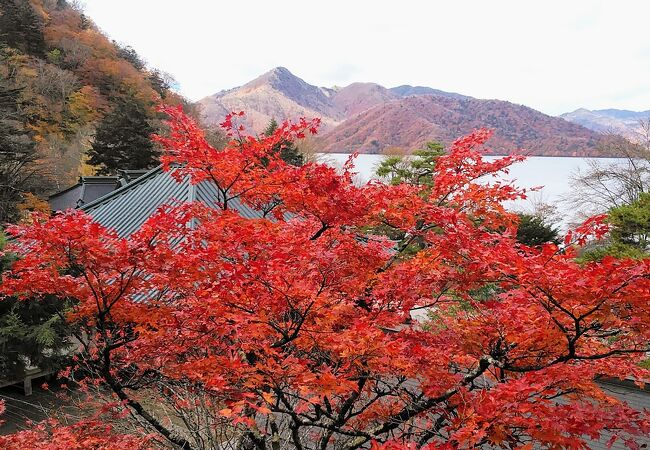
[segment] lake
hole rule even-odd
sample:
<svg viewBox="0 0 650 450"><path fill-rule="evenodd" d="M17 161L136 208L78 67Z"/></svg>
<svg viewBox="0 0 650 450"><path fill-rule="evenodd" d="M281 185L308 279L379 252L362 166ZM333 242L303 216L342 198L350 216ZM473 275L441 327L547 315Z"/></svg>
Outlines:
<svg viewBox="0 0 650 450"><path fill-rule="evenodd" d="M571 189L569 184L572 174L581 169L586 171L592 158L558 157L529 157L524 161L511 166L510 173L503 179L514 180L517 186L527 188L542 186L540 191L530 193L528 199L512 202L513 209L525 211L532 211L537 203L545 203L558 207L564 225L570 220L570 211L562 204L561 199L570 193ZM373 154L361 154L355 159L356 179L360 182L366 182L374 177L374 171L384 156ZM348 158L349 154L322 154L323 162L340 168ZM622 160L613 158L596 158L600 164L612 164ZM491 160L498 158L493 156L486 156L486 159Z"/></svg>

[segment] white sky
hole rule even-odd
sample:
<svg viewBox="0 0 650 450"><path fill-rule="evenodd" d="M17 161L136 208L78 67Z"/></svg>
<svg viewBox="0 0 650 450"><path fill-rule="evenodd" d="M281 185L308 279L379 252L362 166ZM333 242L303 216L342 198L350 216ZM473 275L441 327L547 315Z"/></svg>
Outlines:
<svg viewBox="0 0 650 450"><path fill-rule="evenodd" d="M402 84L421 85L483 98L495 98L523 104L554 115L584 107L591 109L611 108L650 110L650 0L617 0L603 1L571 0L464 1L454 0L344 0L301 1L287 0L84 0L87 14L113 39L132 46L153 66L172 74L180 83L182 93L194 100L218 91L243 84L275 66L284 66L309 83L324 86L345 85L355 81L372 81L390 87Z"/></svg>

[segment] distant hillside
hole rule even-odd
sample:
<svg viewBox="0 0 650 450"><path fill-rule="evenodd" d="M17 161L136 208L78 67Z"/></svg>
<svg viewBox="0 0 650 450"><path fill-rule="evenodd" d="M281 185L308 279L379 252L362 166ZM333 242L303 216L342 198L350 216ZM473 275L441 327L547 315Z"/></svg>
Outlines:
<svg viewBox="0 0 650 450"><path fill-rule="evenodd" d="M278 67L264 74L252 81L240 87L220 92L199 101L205 123L211 125L219 123L228 112L244 110L247 114L247 125L255 131L260 132L264 129L271 119L283 120L287 118L308 117L320 117L325 127L338 125L344 116L337 110L330 97L335 92L310 85L292 74L286 68Z"/></svg>
<svg viewBox="0 0 650 450"><path fill-rule="evenodd" d="M489 144L495 153L506 154L522 147L530 155L579 156L590 155L600 139L597 133L555 117L551 117L527 107L497 100L480 100L467 97L462 98L426 95L409 97L376 106L347 120L334 129L324 134L322 138L323 150L327 152L349 152L378 153L390 146L408 149L419 148L426 141L435 140L447 143L480 127L493 128L495 133Z"/></svg>
<svg viewBox="0 0 650 450"><path fill-rule="evenodd" d="M319 150L330 152L352 152L379 153L390 147L400 147L405 150L413 150L428 140L439 140L447 143L480 127L495 128L495 136L490 145L497 151L505 154L521 147L533 155L592 155L600 137L597 133L559 118L551 117L527 107L497 100L480 100L467 96L426 87L404 85L388 89L375 83L353 83L345 87L324 88L311 85L280 66L242 86L204 98L199 102L204 120L211 124L219 123L227 112L242 110L247 112L249 125L254 131L261 132L272 117L281 120L303 116L323 118Z"/></svg>
<svg viewBox="0 0 650 450"><path fill-rule="evenodd" d="M579 124L589 129L603 133L612 133L619 134L629 139L634 141L639 139L640 124L640 120L650 120L650 110L638 112L634 111L614 109L590 110L582 108L572 112L563 114L559 116L571 122Z"/></svg>
<svg viewBox="0 0 650 450"><path fill-rule="evenodd" d="M41 194L66 187L74 183L82 171L89 172L93 169L83 165L84 156L92 140L96 126L120 99L131 98L141 104L153 124L158 122L155 106L163 99L170 104L184 102L182 98L170 91L166 74L150 68L146 64L131 47L120 45L108 39L74 2L41 0L5 0L0 3L0 88L16 93L19 110L11 119L24 130L37 147L40 160L39 179L44 182Z"/></svg>
<svg viewBox="0 0 650 450"><path fill-rule="evenodd" d="M426 87L405 85L389 89L375 83L353 83L347 86L331 88L312 86L283 67L277 67L242 86L222 91L202 99L197 102L201 109L203 122L209 125L217 125L228 112L244 110L247 114L246 125L256 132L261 132L272 118L283 120L287 118L310 117L321 117L323 131L334 128L346 119L378 105L410 96L433 94L461 98L466 98L459 94L446 92Z"/></svg>
<svg viewBox="0 0 650 450"><path fill-rule="evenodd" d="M357 114L377 105L385 103L399 98L399 95L375 83L360 83L356 82L332 92L331 98L333 105L343 117L348 117Z"/></svg>
<svg viewBox="0 0 650 450"><path fill-rule="evenodd" d="M395 87L388 89L392 92L401 97L415 96L424 95L436 95L448 97L461 98L472 98L461 94L448 92L428 87L418 86L403 85L401 86Z"/></svg>

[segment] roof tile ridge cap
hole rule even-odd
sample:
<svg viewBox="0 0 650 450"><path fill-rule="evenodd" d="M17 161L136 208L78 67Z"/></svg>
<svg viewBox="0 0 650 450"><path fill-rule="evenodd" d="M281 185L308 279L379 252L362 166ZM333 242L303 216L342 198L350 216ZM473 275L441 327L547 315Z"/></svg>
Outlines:
<svg viewBox="0 0 650 450"><path fill-rule="evenodd" d="M79 198L76 203L77 204L76 208L78 208L85 205L84 199L86 188L87 183L86 183L82 181L81 184L81 191L79 197Z"/></svg>
<svg viewBox="0 0 650 450"><path fill-rule="evenodd" d="M157 174L163 172L163 167L161 164L150 170L145 174L122 186L102 196L95 200L84 205L78 209L84 211L91 208L102 204L130 189L136 185L140 184Z"/></svg>
<svg viewBox="0 0 650 450"><path fill-rule="evenodd" d="M74 189L74 188L81 187L82 184L83 183L79 182L62 190L54 193L50 195L48 195L48 199L52 199L53 198L61 195L70 191Z"/></svg>

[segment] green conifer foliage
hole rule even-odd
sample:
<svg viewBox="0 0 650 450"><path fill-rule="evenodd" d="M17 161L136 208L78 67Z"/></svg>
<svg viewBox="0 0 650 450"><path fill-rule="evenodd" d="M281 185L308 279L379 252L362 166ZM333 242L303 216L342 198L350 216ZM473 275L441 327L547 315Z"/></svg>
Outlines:
<svg viewBox="0 0 650 450"><path fill-rule="evenodd" d="M146 108L137 100L131 97L126 96L117 100L115 108L103 118L96 130L95 138L89 153L89 164L97 166L99 175L115 174L118 169L145 169L155 167L158 163L159 154L150 137L155 131Z"/></svg>
<svg viewBox="0 0 650 450"><path fill-rule="evenodd" d="M519 218L520 220L517 231L517 241L529 246L537 246L551 242L559 245L559 233L558 229L546 223L546 221L541 217L529 214L519 214Z"/></svg>
<svg viewBox="0 0 650 450"><path fill-rule="evenodd" d="M63 302L53 298L34 300L17 300L13 298L1 298L0 303L0 380L16 380L21 378L27 369L36 367L44 371L53 371L64 367L68 357L71 344L69 337L71 333L61 314L65 310ZM4 255L0 260L0 270L5 271L10 265L12 260L11 256ZM0 249L4 247L5 241L4 237L0 235Z"/></svg>
<svg viewBox="0 0 650 450"><path fill-rule="evenodd" d="M417 185L432 186L432 177L438 157L444 154L444 148L442 144L438 142L427 142L424 147L413 151L411 155L406 156L400 155L391 155L386 157L380 164L376 171L376 174L390 183L396 185L402 183L407 183Z"/></svg>
<svg viewBox="0 0 650 450"><path fill-rule="evenodd" d="M302 166L304 163L304 157L300 151L296 147L294 143L290 142L282 142L278 144L274 150L280 154L280 158L287 163L296 166ZM269 136L278 128L278 124L276 120L272 118L263 133L264 135Z"/></svg>
<svg viewBox="0 0 650 450"><path fill-rule="evenodd" d="M5 45L16 48L33 55L43 55L45 48L45 44L42 29L42 24L29 2L25 0L0 0L0 45Z"/></svg>
<svg viewBox="0 0 650 450"><path fill-rule="evenodd" d="M21 90L8 87L4 82L0 80L0 222L15 221L18 216L17 204L22 200L22 194L37 182L35 175L36 171L35 164L37 157L35 145L19 120L19 116L17 112L20 94Z"/></svg>

